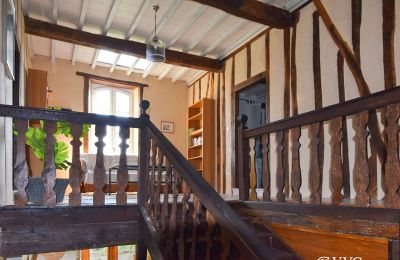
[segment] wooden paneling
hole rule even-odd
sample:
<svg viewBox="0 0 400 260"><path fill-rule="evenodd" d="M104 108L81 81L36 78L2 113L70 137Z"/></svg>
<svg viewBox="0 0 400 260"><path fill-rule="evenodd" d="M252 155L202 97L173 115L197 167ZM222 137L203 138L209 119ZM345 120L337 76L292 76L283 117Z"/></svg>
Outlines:
<svg viewBox="0 0 400 260"><path fill-rule="evenodd" d="M370 238L359 236L317 231L294 226L289 226L277 224L271 224L267 226L270 228L301 257L304 259L317 259L322 256L337 257L343 256L362 257L359 259L388 259L388 240L380 238Z"/></svg>
<svg viewBox="0 0 400 260"><path fill-rule="evenodd" d="M34 69L29 69L28 72L28 79L26 93L26 104L28 107L45 108L47 107L47 89L48 85L47 80L47 71L43 71Z"/></svg>
<svg viewBox="0 0 400 260"><path fill-rule="evenodd" d="M105 246L110 245L132 244L136 243L138 211L136 206L103 206L101 207L91 206L85 207L75 207L69 208L65 207L49 208L3 208L0 214L0 224L1 228L0 237L0 256L19 256L24 254L43 253L47 252L64 251Z"/></svg>

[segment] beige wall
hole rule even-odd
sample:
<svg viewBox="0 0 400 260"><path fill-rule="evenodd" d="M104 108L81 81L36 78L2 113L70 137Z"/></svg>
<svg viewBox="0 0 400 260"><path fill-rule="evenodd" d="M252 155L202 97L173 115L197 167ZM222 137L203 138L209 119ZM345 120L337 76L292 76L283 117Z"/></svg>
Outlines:
<svg viewBox="0 0 400 260"><path fill-rule="evenodd" d="M156 126L160 127L161 121L171 121L175 123L175 134L165 134L171 141L182 153L186 153L187 113L186 109L187 105L187 88L184 83L179 81L173 84L170 80L164 80L160 81L155 77L150 76L144 80L140 74L132 73L131 76L127 76L125 71L119 70L115 70L111 74L108 68L98 66L93 70L88 64L77 63L73 67L70 61L57 59L52 63L48 57L35 55L32 61L32 68L42 70L48 71L48 84L53 93L49 95L48 101L50 106L57 106L71 109L75 111L83 111L83 77L75 75L77 71L94 74L121 80L134 81L148 84L150 86L144 89L144 99L149 100L150 102L149 114L151 119Z"/></svg>
<svg viewBox="0 0 400 260"><path fill-rule="evenodd" d="M384 90L382 51L382 0L369 0L363 2L361 36L361 60L363 72L372 92ZM296 46L297 62L297 75L298 87L297 96L299 113L303 113L314 109L314 94L312 56L312 14L315 10L315 5L311 3L301 10L300 20L297 29L297 42ZM270 36L270 53L271 57L270 86L270 117L272 122L283 118L284 69L283 30L272 29ZM336 64L337 60L337 48L321 19L320 21L321 62L323 106L327 106L338 103L337 70ZM351 45L351 1L345 0L322 0L341 34L347 42ZM226 102L226 154L227 162L226 167L227 183L228 191L231 183L231 168L230 161L232 157L231 144L232 131L230 127L231 115L231 98L232 90L231 81L232 59L228 59L226 63L226 76L225 80L226 90L225 96ZM302 131L300 152L303 183L301 189L304 198L309 196L308 186L309 156L309 141L307 129L305 127ZM252 76L265 70L265 37L263 36L251 44L252 52ZM329 182L329 175L330 153L328 124L325 124L325 153L323 187L323 197L330 197ZM235 56L235 85L246 79L246 48ZM346 100L359 97L355 82L346 64L345 66L345 84ZM397 85L400 85L400 34L397 29L395 37ZM354 164L354 150L352 121L348 120L348 126L350 167L351 171ZM276 148L275 135L271 136L271 170L274 174L276 169L276 158L274 152ZM400 1L395 1L397 14L396 27L400 29ZM275 175L272 174L272 194L276 195ZM380 178L378 176L378 188L379 196L383 195L379 184ZM191 102L192 89L189 88L189 105Z"/></svg>

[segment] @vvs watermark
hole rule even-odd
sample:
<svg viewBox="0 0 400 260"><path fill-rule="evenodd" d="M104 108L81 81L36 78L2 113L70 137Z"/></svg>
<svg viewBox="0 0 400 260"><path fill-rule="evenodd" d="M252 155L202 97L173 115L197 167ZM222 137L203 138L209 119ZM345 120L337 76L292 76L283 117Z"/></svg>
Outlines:
<svg viewBox="0 0 400 260"><path fill-rule="evenodd" d="M362 260L362 257L348 257L344 256L336 257L335 257L324 256L320 257L316 260Z"/></svg>

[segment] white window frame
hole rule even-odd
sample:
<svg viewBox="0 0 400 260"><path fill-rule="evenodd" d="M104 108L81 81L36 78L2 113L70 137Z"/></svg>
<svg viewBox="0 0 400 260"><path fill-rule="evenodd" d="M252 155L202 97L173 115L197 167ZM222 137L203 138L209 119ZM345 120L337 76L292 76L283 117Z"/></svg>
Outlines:
<svg viewBox="0 0 400 260"><path fill-rule="evenodd" d="M95 92L105 90L109 90L111 94L110 97L110 104L111 108L110 115L116 115L116 96L117 92L119 92L128 95L129 99L129 118L134 116L134 105L135 100L134 95L134 90L126 89L115 87L109 86L105 84L95 83L91 83L90 86L89 104L90 112L94 114L93 107L93 102L92 98L93 98ZM120 143L114 137L118 135L116 127L110 126L107 130L107 135L109 134L112 136L111 141L111 148L112 152L111 155L119 155L117 149ZM134 136L133 129L130 129L130 137L128 141L129 146L127 150L127 155L135 155L135 151L138 150L134 148ZM94 139L94 142L97 142L97 138L95 135L95 126L92 126L89 133L89 139L92 138ZM89 145L89 153L95 153L98 151L91 151L90 148L94 146ZM88 141L91 143L91 140Z"/></svg>

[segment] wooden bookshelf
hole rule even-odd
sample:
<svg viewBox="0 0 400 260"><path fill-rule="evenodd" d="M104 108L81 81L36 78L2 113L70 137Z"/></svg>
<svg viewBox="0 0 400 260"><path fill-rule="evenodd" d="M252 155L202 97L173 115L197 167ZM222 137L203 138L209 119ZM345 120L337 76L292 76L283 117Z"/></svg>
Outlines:
<svg viewBox="0 0 400 260"><path fill-rule="evenodd" d="M188 154L188 159L197 171L199 171L209 184L214 187L214 159L215 131L214 100L205 98L190 106L188 110L188 124L189 130L191 129L189 137ZM194 143L194 138L202 138L202 143Z"/></svg>

